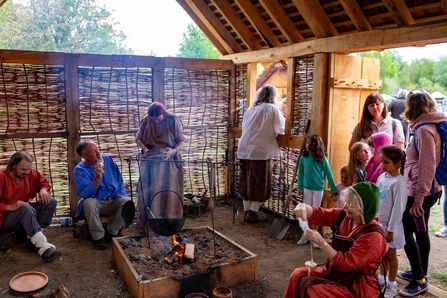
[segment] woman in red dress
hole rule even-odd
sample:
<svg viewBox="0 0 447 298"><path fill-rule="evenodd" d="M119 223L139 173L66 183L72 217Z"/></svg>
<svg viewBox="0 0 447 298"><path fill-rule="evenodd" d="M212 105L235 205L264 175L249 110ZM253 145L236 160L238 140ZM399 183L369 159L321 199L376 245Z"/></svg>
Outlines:
<svg viewBox="0 0 447 298"><path fill-rule="evenodd" d="M307 229L306 234L307 239L319 246L328 259L326 266L313 269L306 267L297 268L291 275L285 298L306 297L353 297L379 297L380 290L377 279L374 274L387 250L386 242L381 228L375 219L379 206L379 188L369 182L361 182L341 192L341 199L345 202L343 208L324 209L320 207L312 207L302 203L298 204L294 211L295 215L303 220L319 226L330 226L335 232L332 244L327 244L322 236L315 230Z"/></svg>

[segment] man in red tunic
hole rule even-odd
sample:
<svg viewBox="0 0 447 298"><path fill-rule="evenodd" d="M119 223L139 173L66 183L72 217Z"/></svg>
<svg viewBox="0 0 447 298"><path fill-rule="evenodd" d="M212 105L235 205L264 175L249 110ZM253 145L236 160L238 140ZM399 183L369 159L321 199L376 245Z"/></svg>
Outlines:
<svg viewBox="0 0 447 298"><path fill-rule="evenodd" d="M50 193L51 188L45 177L41 175L38 171L32 168L33 158L30 154L25 151L20 151L13 154L7 164L6 168L0 169L0 232L7 232L22 229L25 231L31 242L36 248L44 261L50 262L57 258L62 254L60 250L56 249L54 245L48 242L41 229L49 226L56 208L57 202L54 198L51 198ZM37 202L28 202L38 194Z"/></svg>
<svg viewBox="0 0 447 298"><path fill-rule="evenodd" d="M362 182L343 190L340 194L345 203L343 208L324 209L320 207L312 207L302 203L298 204L294 211L295 215L305 221L321 226L331 226L335 232L332 243L328 245L320 234L316 230L307 229L306 234L307 239L319 246L328 259L326 266L313 269L305 267L295 269L291 275L285 298L306 297L344 298L367 297L379 297L379 285L374 275L384 256L387 252L387 246L383 232L375 219L379 206L379 188L370 182Z"/></svg>

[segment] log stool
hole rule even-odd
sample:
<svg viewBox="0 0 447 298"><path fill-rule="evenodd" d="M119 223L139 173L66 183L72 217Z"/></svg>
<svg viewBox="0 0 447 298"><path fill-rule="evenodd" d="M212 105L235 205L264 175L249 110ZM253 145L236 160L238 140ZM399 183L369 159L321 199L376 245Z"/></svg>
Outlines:
<svg viewBox="0 0 447 298"><path fill-rule="evenodd" d="M73 233L74 238L87 240L92 239L91 235L89 231L87 219L83 221L77 222L72 226L74 226ZM101 215L100 220L104 227L112 220L114 216L110 216L106 217ZM121 236L122 234L122 230L121 228L117 236Z"/></svg>

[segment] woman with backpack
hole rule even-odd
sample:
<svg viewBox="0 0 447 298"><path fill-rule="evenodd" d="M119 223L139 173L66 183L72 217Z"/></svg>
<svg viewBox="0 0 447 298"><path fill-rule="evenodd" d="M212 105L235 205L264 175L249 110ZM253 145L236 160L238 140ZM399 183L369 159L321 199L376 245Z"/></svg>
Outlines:
<svg viewBox="0 0 447 298"><path fill-rule="evenodd" d="M428 290L428 283L426 279L428 268L430 248L430 240L427 228L431 208L441 196L442 190L435 177L436 170L441 160L441 138L437 129L437 125L447 121L447 116L436 110L436 101L426 92L422 90L413 90L408 94L404 116L410 123L410 139L406 150L407 158L404 175L407 187L408 198L402 221L404 226L405 244L404 248L411 267L411 271L399 271L398 276L411 282L405 288L400 291L400 295L407 297L413 297Z"/></svg>

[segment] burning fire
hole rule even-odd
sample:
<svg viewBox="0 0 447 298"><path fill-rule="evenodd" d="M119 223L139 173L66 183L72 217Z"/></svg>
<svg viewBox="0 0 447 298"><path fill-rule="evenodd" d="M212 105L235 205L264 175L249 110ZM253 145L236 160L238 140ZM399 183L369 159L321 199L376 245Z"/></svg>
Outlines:
<svg viewBox="0 0 447 298"><path fill-rule="evenodd" d="M172 236L173 248L171 254L171 255L165 257L164 260L171 264L176 260L181 261L182 261L185 251L185 244L183 244L183 243L178 241L176 235L174 235ZM181 238L179 238L180 240L181 241Z"/></svg>

